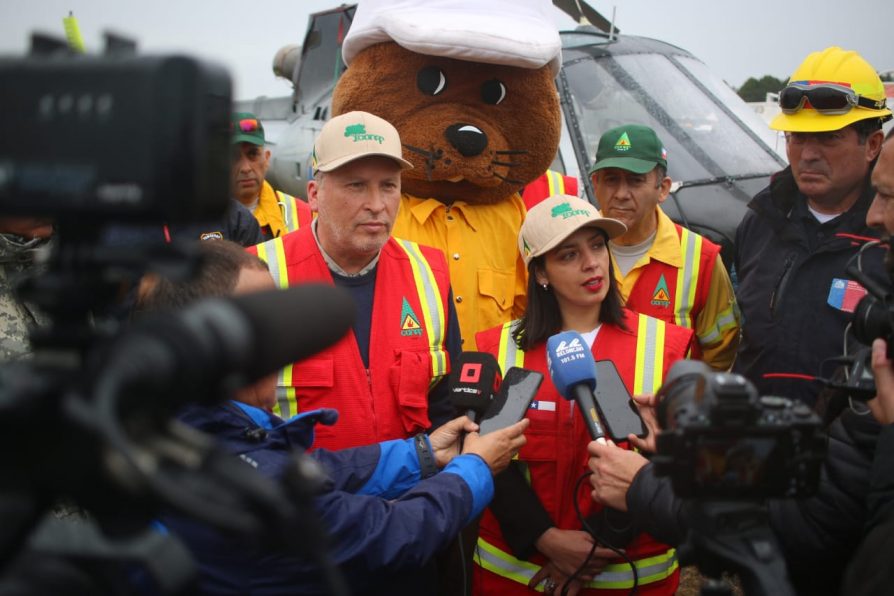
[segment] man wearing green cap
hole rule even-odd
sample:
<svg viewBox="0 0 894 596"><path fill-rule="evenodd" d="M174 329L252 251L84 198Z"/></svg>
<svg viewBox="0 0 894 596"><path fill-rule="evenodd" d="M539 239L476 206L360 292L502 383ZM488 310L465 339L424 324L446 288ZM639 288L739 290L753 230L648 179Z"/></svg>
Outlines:
<svg viewBox="0 0 894 596"><path fill-rule="evenodd" d="M309 224L312 218L310 208L305 202L280 191L275 191L265 178L268 169L271 152L265 148L265 133L261 122L255 115L245 112L236 112L231 117L233 153L231 175L231 183L234 195L258 220L264 239L275 238Z"/></svg>
<svg viewBox="0 0 894 596"><path fill-rule="evenodd" d="M773 176L768 187L756 195L737 230L735 266L739 282L737 291L744 322L742 339L734 370L753 381L761 395L781 395L814 405L822 385L809 380L831 374L827 360L841 354L845 330L851 321L855 305L867 291L845 270L848 263L867 242L878 239L879 233L866 225L866 215L873 197L870 176L882 143L881 124L892 116L885 104L885 90L876 70L856 52L832 47L809 55L790 78L779 99L781 113L771 122L772 129L785 131L789 167ZM884 282L883 249L876 247L862 252L863 271Z"/></svg>
<svg viewBox="0 0 894 596"><path fill-rule="evenodd" d="M673 223L659 206L669 195L671 180L667 175L667 152L654 131L645 126L631 124L610 129L600 137L595 164L590 173L599 206L605 216L621 220L627 225L627 232L610 241L615 276L626 305L633 310L694 330L699 340L692 357L698 357L717 370L729 370L735 356L739 337L739 314L729 276L720 257L720 247L704 237Z"/></svg>

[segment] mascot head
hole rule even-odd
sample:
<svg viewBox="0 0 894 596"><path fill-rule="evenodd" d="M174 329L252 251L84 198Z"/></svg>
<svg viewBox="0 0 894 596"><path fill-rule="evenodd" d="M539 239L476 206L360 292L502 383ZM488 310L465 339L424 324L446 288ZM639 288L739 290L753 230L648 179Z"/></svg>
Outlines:
<svg viewBox="0 0 894 596"><path fill-rule="evenodd" d="M333 98L333 114L356 110L371 112L391 122L400 132L405 155L415 167L403 175L403 191L422 198L435 198L446 203L461 200L474 204L496 203L511 195L549 168L557 149L561 124L557 94L553 80L560 63L560 42L549 0L475 0L362 0L342 48L348 68L336 87Z"/></svg>

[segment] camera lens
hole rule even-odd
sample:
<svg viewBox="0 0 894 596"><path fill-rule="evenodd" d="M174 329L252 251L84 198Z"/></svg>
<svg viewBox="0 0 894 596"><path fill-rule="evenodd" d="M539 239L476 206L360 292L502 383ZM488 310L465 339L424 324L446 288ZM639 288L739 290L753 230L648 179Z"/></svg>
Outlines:
<svg viewBox="0 0 894 596"><path fill-rule="evenodd" d="M855 336L861 343L869 345L877 338L886 338L891 332L891 323L889 313L885 305L872 295L866 295L858 304L854 313L853 322L853 331Z"/></svg>

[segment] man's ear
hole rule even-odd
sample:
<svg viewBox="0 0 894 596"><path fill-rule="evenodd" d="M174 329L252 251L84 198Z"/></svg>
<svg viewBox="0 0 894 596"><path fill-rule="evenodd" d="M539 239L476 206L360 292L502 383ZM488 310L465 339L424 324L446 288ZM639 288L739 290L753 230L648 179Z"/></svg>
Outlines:
<svg viewBox="0 0 894 596"><path fill-rule="evenodd" d="M317 179L310 179L307 183L307 198L309 206L314 213L318 212L318 195L320 183Z"/></svg>
<svg viewBox="0 0 894 596"><path fill-rule="evenodd" d="M868 136L865 144L866 146L866 157L868 162L874 161L879 155L886 134L881 130L876 130Z"/></svg>
<svg viewBox="0 0 894 596"><path fill-rule="evenodd" d="M672 184L672 179L666 175L660 182L659 187L659 194L658 203L661 204L668 198Z"/></svg>

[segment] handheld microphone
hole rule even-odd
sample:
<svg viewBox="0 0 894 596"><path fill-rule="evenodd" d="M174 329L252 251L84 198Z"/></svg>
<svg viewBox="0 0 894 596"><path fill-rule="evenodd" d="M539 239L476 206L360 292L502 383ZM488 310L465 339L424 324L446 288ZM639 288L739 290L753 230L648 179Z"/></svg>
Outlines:
<svg viewBox="0 0 894 596"><path fill-rule="evenodd" d="M450 373L449 386L450 401L458 411L463 412L473 421L477 423L488 409L496 389L500 383L499 365L493 355L488 353L468 351L460 354L456 360Z"/></svg>
<svg viewBox="0 0 894 596"><path fill-rule="evenodd" d="M596 368L594 360L587 344L583 337L578 332L568 331L551 336L548 340L546 349L549 374L560 395L567 400L576 402L584 419L589 434L592 440L603 439L605 435L598 414L593 394L596 387Z"/></svg>

